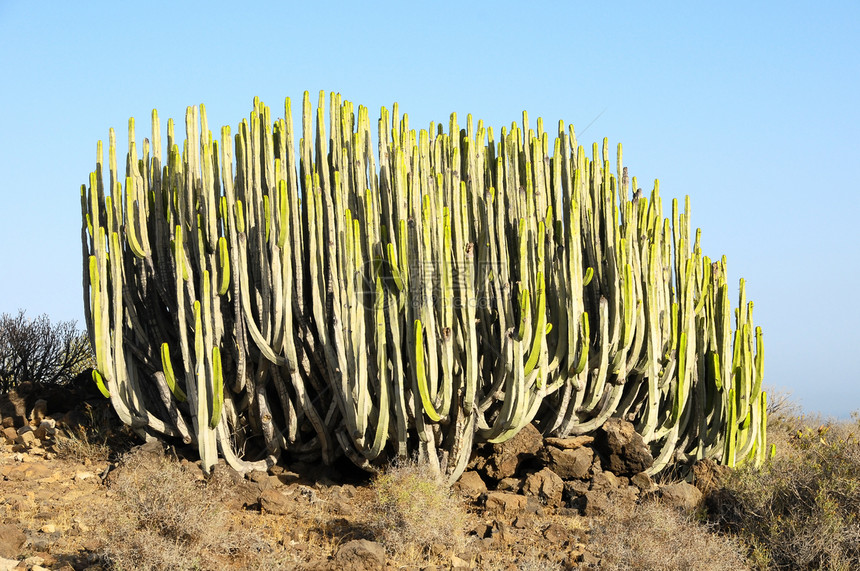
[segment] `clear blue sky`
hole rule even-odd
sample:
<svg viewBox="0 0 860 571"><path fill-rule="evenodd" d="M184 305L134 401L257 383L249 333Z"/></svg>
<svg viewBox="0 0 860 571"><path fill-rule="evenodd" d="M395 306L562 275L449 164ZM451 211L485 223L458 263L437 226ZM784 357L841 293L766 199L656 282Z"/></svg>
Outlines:
<svg viewBox="0 0 860 571"><path fill-rule="evenodd" d="M123 157L128 117L136 117L140 139L147 133L152 108L182 124L186 105L206 103L211 128L239 123L257 94L280 116L286 95L298 100L303 91L335 91L375 113L396 100L415 127L446 120L451 112L470 113L496 128L520 119L523 108L553 125L560 118L575 125L582 142L623 142L625 162L644 185L659 177L664 197L691 195L694 225L703 228L703 252L712 257L727 254L731 282L745 276L766 347L766 385L790 391L806 410L842 417L860 408L860 374L855 360L860 346L860 245L858 164L860 160L860 2L690 2L655 5L643 2L251 2L53 2L0 0L0 192L0 313L49 314L53 320L82 320L79 188L95 165L96 143L115 127Z"/></svg>

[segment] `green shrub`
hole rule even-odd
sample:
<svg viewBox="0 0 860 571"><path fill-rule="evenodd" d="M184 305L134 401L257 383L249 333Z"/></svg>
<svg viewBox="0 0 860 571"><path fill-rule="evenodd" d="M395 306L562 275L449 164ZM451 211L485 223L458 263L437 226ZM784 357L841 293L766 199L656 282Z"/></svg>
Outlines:
<svg viewBox="0 0 860 571"><path fill-rule="evenodd" d="M812 428L807 424L794 432L789 441L790 447L760 470L738 469L727 482L725 487L711 496L708 500L710 515L724 531L737 534L748 542L752 558L761 569L826 569L847 570L860 568L860 446L857 425L830 422ZM801 419L796 419L785 426L798 426Z"/></svg>
<svg viewBox="0 0 860 571"><path fill-rule="evenodd" d="M463 537L463 528L466 516L463 504L451 491L445 480L425 464L407 462L394 465L374 480L372 484L374 495L370 506L373 516L373 524L378 534L378 538L389 551L407 558L418 558L431 547L440 545L449 548L456 547Z"/></svg>

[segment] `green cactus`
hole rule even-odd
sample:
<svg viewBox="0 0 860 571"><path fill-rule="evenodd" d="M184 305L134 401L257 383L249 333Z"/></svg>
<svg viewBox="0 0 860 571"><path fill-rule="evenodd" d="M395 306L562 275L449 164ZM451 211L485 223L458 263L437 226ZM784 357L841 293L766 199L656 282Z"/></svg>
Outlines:
<svg viewBox="0 0 860 571"><path fill-rule="evenodd" d="M532 130L527 114L498 133L467 116L463 129L453 113L447 123L415 131L397 105L381 111L374 149L368 109L320 92L315 110L307 93L303 94L301 135L296 146L290 98L280 120L258 99L233 136L227 126L213 139L203 105L186 110L186 140L180 150L170 119L163 150L158 114L152 111L152 139L137 143L132 118L124 178L116 168L114 131L110 130L108 188L105 192L101 141L95 170L81 189L84 305L98 370L94 379L128 425L195 443L208 471L219 454L239 471L265 468L285 453L299 459L332 462L342 454L368 470L392 457L416 454L452 480L460 475L476 442L503 442L531 422L548 436L590 433L612 416L630 418L655 455L654 473L673 463L713 457L729 465L765 461L767 454L762 332L754 323L742 280L733 331L724 258L713 262L700 251L700 230L693 234L689 196L664 219L658 181L647 198L623 165L620 144L612 173L608 141L593 145L590 156L562 122L553 141L539 118Z"/></svg>

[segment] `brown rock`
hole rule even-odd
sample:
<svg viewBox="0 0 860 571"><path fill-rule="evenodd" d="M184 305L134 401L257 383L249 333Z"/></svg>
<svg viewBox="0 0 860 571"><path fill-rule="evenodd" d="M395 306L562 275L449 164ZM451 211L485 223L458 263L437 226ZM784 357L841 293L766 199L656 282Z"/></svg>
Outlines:
<svg viewBox="0 0 860 571"><path fill-rule="evenodd" d="M75 409L67 412L58 418L57 422L58 426L67 428L73 430L75 430L85 425L89 419L79 410Z"/></svg>
<svg viewBox="0 0 860 571"><path fill-rule="evenodd" d="M15 428L11 426L3 428L2 435L4 438L6 444L14 444L18 436Z"/></svg>
<svg viewBox="0 0 860 571"><path fill-rule="evenodd" d="M577 544L569 551L568 551L562 561L560 562L563 569L584 569L586 568L579 565L579 560L580 561L585 549L585 545L581 544Z"/></svg>
<svg viewBox="0 0 860 571"><path fill-rule="evenodd" d="M48 404L47 400L43 399L37 399L34 404L30 419L37 427L47 416L47 412Z"/></svg>
<svg viewBox="0 0 860 571"><path fill-rule="evenodd" d="M660 487L660 496L663 502L674 507L687 511L693 511L701 504L703 496L702 492L693 485L686 482L678 482L676 483L666 484Z"/></svg>
<svg viewBox="0 0 860 571"><path fill-rule="evenodd" d="M543 439L541 434L532 424L528 424L512 438L503 443L492 445L492 452L483 463L482 467L485 474L492 479L499 480L513 476L522 463L535 458L543 445Z"/></svg>
<svg viewBox="0 0 860 571"><path fill-rule="evenodd" d="M297 473L290 471L286 471L286 470L274 475L282 484L291 484L296 482L300 480L301 476Z"/></svg>
<svg viewBox="0 0 860 571"><path fill-rule="evenodd" d="M51 567L57 565L57 558L53 555L49 553L43 552L36 555L42 559L41 565Z"/></svg>
<svg viewBox="0 0 860 571"><path fill-rule="evenodd" d="M493 544L497 547L505 547L517 542L518 537L515 529L511 526L502 521L495 520L492 525L492 529L490 535Z"/></svg>
<svg viewBox="0 0 860 571"><path fill-rule="evenodd" d="M591 552L584 551L578 559L578 563L580 564L579 568L584 569L599 569L601 564L601 560Z"/></svg>
<svg viewBox="0 0 860 571"><path fill-rule="evenodd" d="M489 492L486 502L486 509L489 513L493 513L508 516L514 516L521 512L527 505L527 498L522 495L505 492Z"/></svg>
<svg viewBox="0 0 860 571"><path fill-rule="evenodd" d="M286 496L274 488L266 488L261 494L259 498L259 502L262 509L267 512L279 515L285 515L292 512L292 506L293 502Z"/></svg>
<svg viewBox="0 0 860 571"><path fill-rule="evenodd" d="M93 482L97 482L97 477L95 473L88 471L77 471L73 477L73 481L77 483L83 482L89 480Z"/></svg>
<svg viewBox="0 0 860 571"><path fill-rule="evenodd" d="M342 497L351 499L356 497L358 493L358 489L354 485L350 484L344 484L333 489Z"/></svg>
<svg viewBox="0 0 860 571"><path fill-rule="evenodd" d="M553 506L560 505L564 488L564 482L557 474L548 468L544 468L538 472L528 475L525 480L523 486L523 493L527 495L537 496L548 505Z"/></svg>
<svg viewBox="0 0 860 571"><path fill-rule="evenodd" d="M523 482L521 478L505 478L500 480L496 486L496 491L506 491L514 493L520 493L522 489Z"/></svg>
<svg viewBox="0 0 860 571"><path fill-rule="evenodd" d="M244 488L250 491L251 495L253 495L255 499L258 499L264 491L273 487L269 485L268 480L261 483L245 480L239 485Z"/></svg>
<svg viewBox="0 0 860 571"><path fill-rule="evenodd" d="M276 475L270 475L267 480L269 487L276 488L284 488L285 484L283 480L281 480L280 476Z"/></svg>
<svg viewBox="0 0 860 571"><path fill-rule="evenodd" d="M545 539L556 545L560 545L565 541L569 540L571 535L568 529L557 523L551 523L543 529L542 533Z"/></svg>
<svg viewBox="0 0 860 571"><path fill-rule="evenodd" d="M610 500L617 504L620 504L627 509L632 509L638 500L640 494L639 489L634 486L625 485L609 493Z"/></svg>
<svg viewBox="0 0 860 571"><path fill-rule="evenodd" d="M103 548L105 544L105 540L100 537L89 536L85 536L81 543L81 547L87 551L93 552L97 552Z"/></svg>
<svg viewBox="0 0 860 571"><path fill-rule="evenodd" d="M319 497L316 490L307 486L301 485L297 485L292 488L297 491L301 497L309 503L315 503L320 501Z"/></svg>
<svg viewBox="0 0 860 571"><path fill-rule="evenodd" d="M44 558L37 556L30 556L22 560L19 564L19 568L26 569L30 571L40 571L47 568L43 567L44 562Z"/></svg>
<svg viewBox="0 0 860 571"><path fill-rule="evenodd" d="M212 478L216 481L232 486L240 485L244 480L243 475L233 468L222 459L219 459L218 461L212 469Z"/></svg>
<svg viewBox="0 0 860 571"><path fill-rule="evenodd" d="M619 479L611 472L601 472L593 476L590 488L593 490L598 490L609 491L618 488L620 485Z"/></svg>
<svg viewBox="0 0 860 571"><path fill-rule="evenodd" d="M25 425L16 429L16 433L19 437L25 433L29 432L33 432L33 428L29 425Z"/></svg>
<svg viewBox="0 0 860 571"><path fill-rule="evenodd" d="M25 398L32 389L32 383L24 382L0 397L0 412L5 416L15 417L18 416L26 416L26 405Z"/></svg>
<svg viewBox="0 0 860 571"><path fill-rule="evenodd" d="M603 471L603 466L599 454L595 453L593 462L591 468L591 474L592 476Z"/></svg>
<svg viewBox="0 0 860 571"><path fill-rule="evenodd" d="M487 492L487 486L480 476L477 471L465 471L453 487L458 492L467 498L474 499Z"/></svg>
<svg viewBox="0 0 860 571"><path fill-rule="evenodd" d="M18 554L26 541L26 537L23 532L13 525L5 524L0 524L0 557L14 559Z"/></svg>
<svg viewBox="0 0 860 571"><path fill-rule="evenodd" d="M340 498L336 498L327 502L332 513L343 516L352 516L354 513L353 503L347 500Z"/></svg>
<svg viewBox="0 0 860 571"><path fill-rule="evenodd" d="M41 421L39 427L35 429L34 433L37 439L44 440L49 437L53 437L56 433L56 422L54 419L48 418Z"/></svg>
<svg viewBox="0 0 860 571"><path fill-rule="evenodd" d="M613 418L606 421L598 431L595 443L597 450L607 461L608 465L603 468L617 475L633 475L647 469L653 465L653 456L641 436L635 432L634 426L630 422L617 418Z"/></svg>
<svg viewBox="0 0 860 571"><path fill-rule="evenodd" d="M630 483L638 488L643 492L652 492L656 490L657 486L651 477L645 472L641 472L631 477Z"/></svg>
<svg viewBox="0 0 860 571"><path fill-rule="evenodd" d="M541 502L541 499L537 496L525 496L527 501L523 513L532 514L539 517L543 517L545 515L545 511Z"/></svg>
<svg viewBox="0 0 860 571"><path fill-rule="evenodd" d="M284 483L278 476L270 475L266 472L262 471L254 471L247 474L249 480L249 484L260 493L269 488L280 488L284 487Z"/></svg>
<svg viewBox="0 0 860 571"><path fill-rule="evenodd" d="M492 525L482 521L475 524L472 528L467 534L481 538L485 538L490 536L492 531Z"/></svg>
<svg viewBox="0 0 860 571"><path fill-rule="evenodd" d="M568 448L562 449L554 447L546 447L540 456L557 475L564 480L577 479L587 479L593 460L593 450L588 447Z"/></svg>
<svg viewBox="0 0 860 571"><path fill-rule="evenodd" d="M523 514L525 515L516 516L518 517L511 524L514 528L519 529L524 529L531 528L534 523L534 518L530 515Z"/></svg>
<svg viewBox="0 0 860 571"><path fill-rule="evenodd" d="M5 478L11 481L39 480L51 477L53 473L52 469L47 465L42 463L33 463L30 462L4 466L0 472Z"/></svg>
<svg viewBox="0 0 860 571"><path fill-rule="evenodd" d="M570 501L585 494L590 488L590 483L587 481L572 480L564 482L564 490L563 499Z"/></svg>
<svg viewBox="0 0 860 571"><path fill-rule="evenodd" d="M270 477L267 471L263 470L255 470L247 473L246 478L253 482L260 483L268 483Z"/></svg>
<svg viewBox="0 0 860 571"><path fill-rule="evenodd" d="M37 439L33 430L29 429L31 427L27 427L26 426L27 430L18 430L20 432L15 440L15 443L26 447L30 447L34 446L38 443Z"/></svg>
<svg viewBox="0 0 860 571"><path fill-rule="evenodd" d="M334 563L341 569L347 569L359 571L372 571L384 569L385 563L385 551L382 545L375 542L363 539L348 541L340 546L334 558Z"/></svg>
<svg viewBox="0 0 860 571"><path fill-rule="evenodd" d="M586 445L591 444L594 440L594 436L584 435L563 438L549 437L544 440L546 445L562 449L574 450Z"/></svg>
<svg viewBox="0 0 860 571"><path fill-rule="evenodd" d="M599 490L592 490L585 493L583 497L582 512L585 516L591 517L603 514L609 508L609 498L606 492Z"/></svg>

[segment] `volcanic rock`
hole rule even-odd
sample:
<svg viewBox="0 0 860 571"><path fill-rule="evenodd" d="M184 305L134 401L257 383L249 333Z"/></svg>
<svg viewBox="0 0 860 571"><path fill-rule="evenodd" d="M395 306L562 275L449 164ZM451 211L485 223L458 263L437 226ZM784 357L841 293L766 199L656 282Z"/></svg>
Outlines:
<svg viewBox="0 0 860 571"><path fill-rule="evenodd" d="M607 463L603 468L617 475L632 476L647 469L653 465L653 456L641 436L635 430L631 423L618 418L613 418L606 421L598 431L595 443L598 453L602 455Z"/></svg>
<svg viewBox="0 0 860 571"><path fill-rule="evenodd" d="M541 452L541 458L545 461L549 468L564 480L577 479L587 479L592 464L594 454L591 448L584 446L576 448L568 448L562 449L552 446L548 446Z"/></svg>

